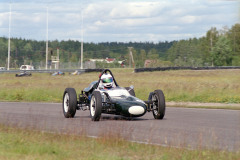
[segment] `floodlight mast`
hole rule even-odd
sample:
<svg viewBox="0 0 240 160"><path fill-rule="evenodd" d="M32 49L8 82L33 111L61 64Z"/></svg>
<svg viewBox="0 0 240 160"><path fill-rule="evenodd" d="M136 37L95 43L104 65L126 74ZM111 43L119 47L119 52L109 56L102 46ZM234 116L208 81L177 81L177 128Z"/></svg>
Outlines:
<svg viewBox="0 0 240 160"><path fill-rule="evenodd" d="M47 8L47 14L46 27L46 71L48 68L48 6Z"/></svg>
<svg viewBox="0 0 240 160"><path fill-rule="evenodd" d="M10 8L9 17L9 33L8 37L9 35L8 42L8 59L7 70L9 70L10 66L10 34L11 20L11 1L10 3L10 7L9 10Z"/></svg>
<svg viewBox="0 0 240 160"><path fill-rule="evenodd" d="M128 47L129 51L129 68L131 68L132 66L131 61L133 63L133 68L135 68L135 63L133 58L132 49L134 47Z"/></svg>
<svg viewBox="0 0 240 160"><path fill-rule="evenodd" d="M83 11L81 11L81 27L82 25L81 29L82 27L81 32L81 37L82 35L81 40L81 69L83 69Z"/></svg>

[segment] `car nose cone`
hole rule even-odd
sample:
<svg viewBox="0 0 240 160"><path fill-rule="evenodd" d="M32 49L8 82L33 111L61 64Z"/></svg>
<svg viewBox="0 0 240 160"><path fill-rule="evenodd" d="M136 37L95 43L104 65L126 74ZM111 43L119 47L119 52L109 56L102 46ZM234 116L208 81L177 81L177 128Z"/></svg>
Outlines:
<svg viewBox="0 0 240 160"><path fill-rule="evenodd" d="M142 106L131 106L130 108L129 106L128 112L133 115L139 115L143 114L145 110L144 109Z"/></svg>

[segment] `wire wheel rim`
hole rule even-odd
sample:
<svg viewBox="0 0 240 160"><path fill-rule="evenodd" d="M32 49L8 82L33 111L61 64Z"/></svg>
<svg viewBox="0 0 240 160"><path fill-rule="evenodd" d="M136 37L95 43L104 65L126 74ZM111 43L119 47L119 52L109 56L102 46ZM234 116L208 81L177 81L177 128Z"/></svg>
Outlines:
<svg viewBox="0 0 240 160"><path fill-rule="evenodd" d="M153 105L153 113L154 115L158 115L158 99L155 93L152 97Z"/></svg>
<svg viewBox="0 0 240 160"><path fill-rule="evenodd" d="M95 115L96 107L96 100L94 96L93 96L91 100L90 110L91 112L91 116L94 116Z"/></svg>
<svg viewBox="0 0 240 160"><path fill-rule="evenodd" d="M67 112L68 112L69 108L69 94L67 92L64 97L64 111Z"/></svg>

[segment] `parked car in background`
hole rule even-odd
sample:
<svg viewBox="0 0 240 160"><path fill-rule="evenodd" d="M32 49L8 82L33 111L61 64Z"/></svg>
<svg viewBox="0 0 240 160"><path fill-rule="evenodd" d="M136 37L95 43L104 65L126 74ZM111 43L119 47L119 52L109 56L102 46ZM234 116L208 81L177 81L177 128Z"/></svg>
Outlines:
<svg viewBox="0 0 240 160"><path fill-rule="evenodd" d="M0 67L0 70L6 70L6 68L4 67Z"/></svg>
<svg viewBox="0 0 240 160"><path fill-rule="evenodd" d="M22 65L20 68L20 70L34 70L34 66L28 65Z"/></svg>

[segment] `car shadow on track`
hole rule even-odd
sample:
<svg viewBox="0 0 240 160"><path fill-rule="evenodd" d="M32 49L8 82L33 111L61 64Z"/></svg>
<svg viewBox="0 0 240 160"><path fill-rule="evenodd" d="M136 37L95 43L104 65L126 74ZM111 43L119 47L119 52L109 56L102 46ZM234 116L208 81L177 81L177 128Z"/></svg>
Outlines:
<svg viewBox="0 0 240 160"><path fill-rule="evenodd" d="M114 120L115 121L141 121L152 120L150 119L142 118L130 117L126 117L119 115L101 115L100 121ZM83 118L84 119L91 119L90 115L86 116L87 115L77 115L79 116L75 116L74 118L79 119Z"/></svg>
<svg viewBox="0 0 240 160"><path fill-rule="evenodd" d="M114 120L119 121L119 120L122 121L145 121L150 119L139 118L133 117L126 117L118 115L102 115L100 120L104 121L107 120L112 120L116 121Z"/></svg>

